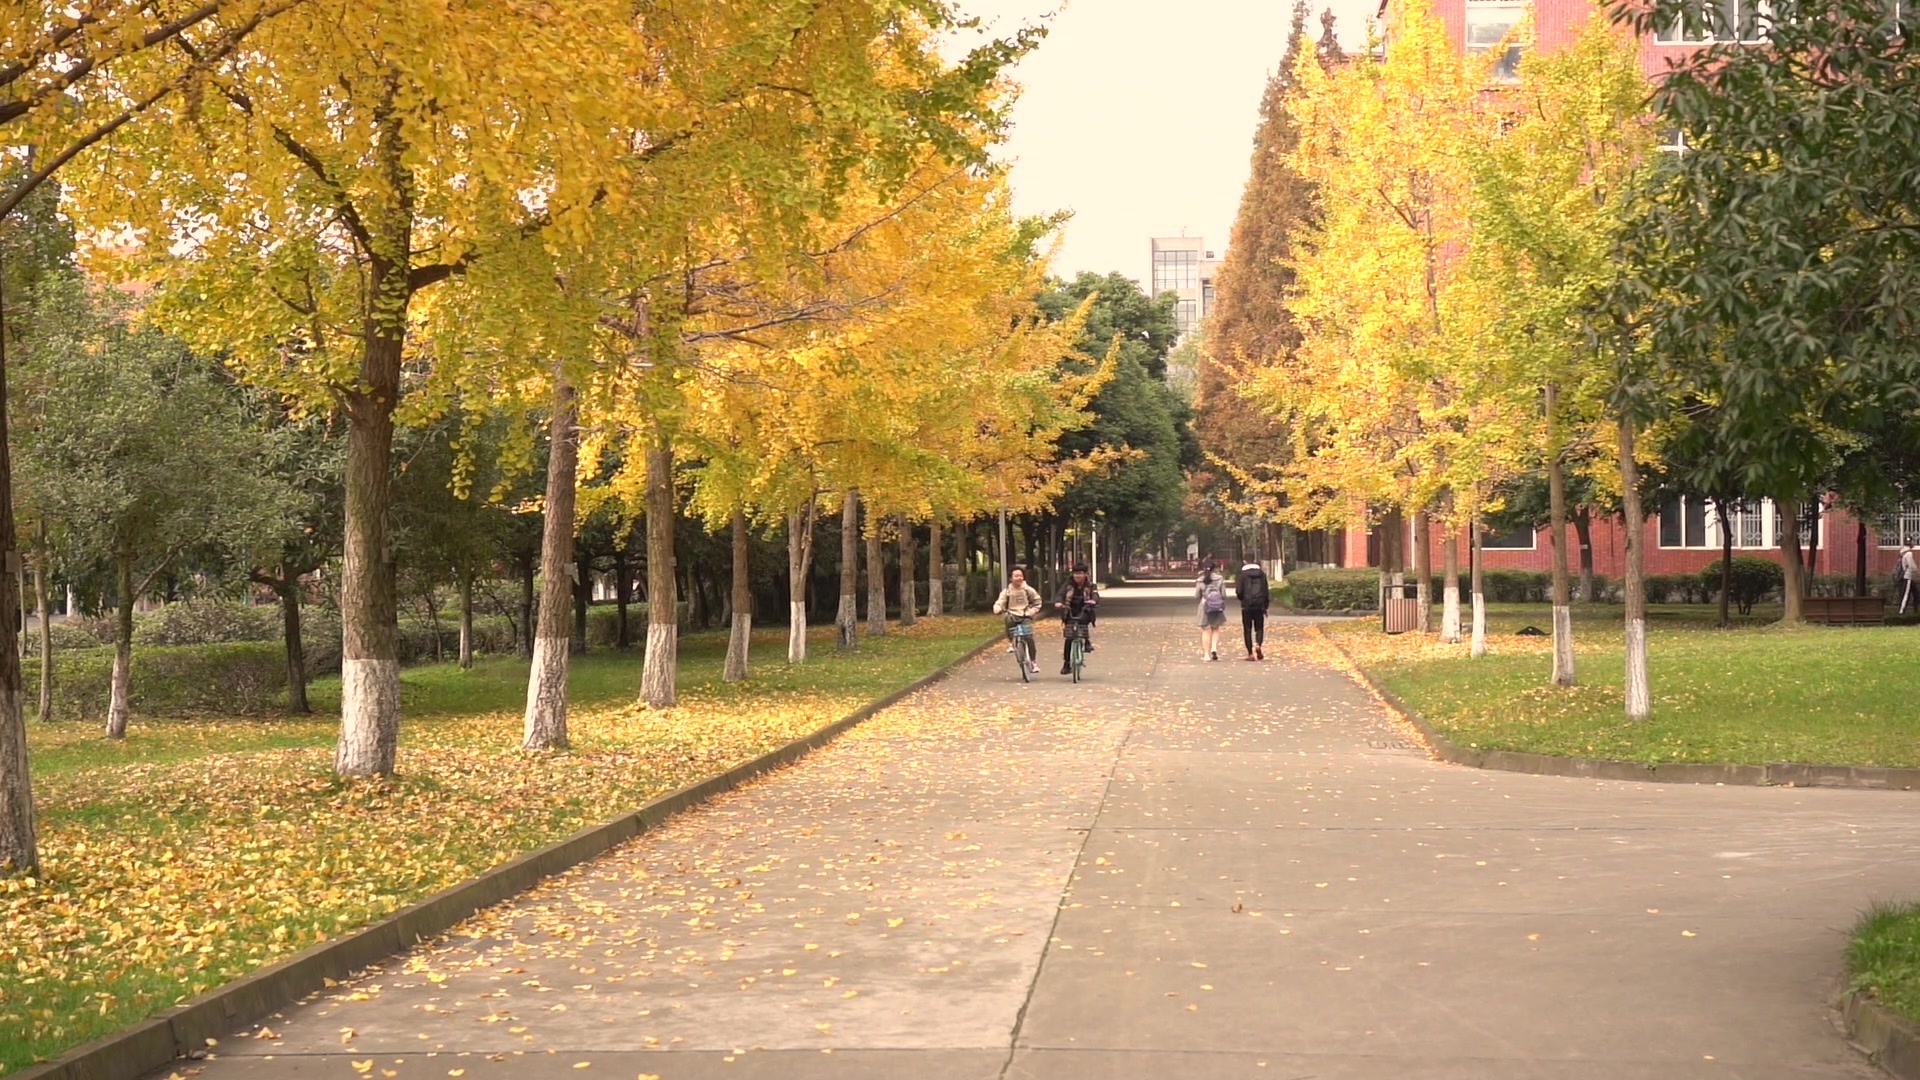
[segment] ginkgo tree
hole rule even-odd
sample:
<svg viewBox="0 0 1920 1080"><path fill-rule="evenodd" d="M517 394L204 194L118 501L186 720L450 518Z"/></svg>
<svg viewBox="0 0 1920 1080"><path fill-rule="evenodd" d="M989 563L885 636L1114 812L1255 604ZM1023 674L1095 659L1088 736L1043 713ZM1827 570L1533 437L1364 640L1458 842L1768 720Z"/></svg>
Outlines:
<svg viewBox="0 0 1920 1080"><path fill-rule="evenodd" d="M1646 111L1647 88L1634 39L1599 15L1590 15L1570 42L1550 51L1530 51L1519 64L1519 85L1504 89L1498 107L1512 120L1499 137L1482 141L1471 156L1471 244L1464 266L1484 318L1471 347L1483 375L1476 397L1509 418L1532 411L1538 424L1469 425L1476 442L1506 441L1490 449L1493 459L1511 468L1530 450L1543 458L1549 493L1549 536L1552 552L1553 684L1572 685L1576 682L1566 535L1568 462L1607 442L1602 428L1609 366L1595 361L1585 317L1594 290L1610 279L1612 247L1623 207L1652 142Z"/></svg>
<svg viewBox="0 0 1920 1080"><path fill-rule="evenodd" d="M1296 526L1344 526L1356 506L1390 506L1413 511L1416 576L1423 631L1430 610L1429 523L1437 510L1444 528L1445 636L1457 640L1459 629L1456 529L1460 502L1449 479L1449 458L1463 428L1459 385L1449 348L1476 314L1455 295L1456 256L1468 243L1466 153L1488 126L1475 105L1476 81L1428 4L1417 0L1397 7L1384 60L1365 55L1345 66L1324 67L1310 54L1299 56L1293 76L1297 89L1287 104L1299 137L1289 161L1315 185L1316 221L1295 252L1295 318L1303 336L1297 348L1274 358L1253 375L1253 392L1288 430L1294 446L1278 482Z"/></svg>

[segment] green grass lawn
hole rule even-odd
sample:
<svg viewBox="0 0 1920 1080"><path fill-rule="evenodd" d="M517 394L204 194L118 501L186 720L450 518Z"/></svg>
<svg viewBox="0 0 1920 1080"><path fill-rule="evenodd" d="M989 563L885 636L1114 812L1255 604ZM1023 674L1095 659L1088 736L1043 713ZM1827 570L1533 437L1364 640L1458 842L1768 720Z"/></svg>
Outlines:
<svg viewBox="0 0 1920 1080"><path fill-rule="evenodd" d="M663 711L636 707L641 654L603 650L573 659L569 752L527 753L519 748L528 664L516 658L484 659L468 672L448 664L405 671L399 776L345 783L330 772L339 695L337 679L315 684L313 718L135 719L126 741L110 744L94 723L31 724L29 735L44 868L41 880L0 879L0 1074L24 1067L328 937L346 932L496 864L806 734L954 659L1000 630L998 618L966 616L929 620L839 653L829 626L813 632L808 664L787 665L784 628L755 634L753 679L731 684L720 681L726 638L717 632L681 638L678 706Z"/></svg>
<svg viewBox="0 0 1920 1080"><path fill-rule="evenodd" d="M1856 927L1848 953L1848 963L1853 988L1869 990L1880 1003L1912 1020L1920 1021L1920 904L1880 905L1867 913Z"/></svg>
<svg viewBox="0 0 1920 1080"><path fill-rule="evenodd" d="M1649 722L1629 723L1622 716L1624 636L1619 605L1575 605L1578 687L1550 687L1549 638L1515 636L1523 625L1551 629L1545 606L1497 605L1489 613L1490 655L1472 660L1465 645L1441 646L1433 638L1382 635L1377 620L1354 620L1328 626L1364 669L1455 742L1473 747L1661 762L1808 763L1920 766L1920 629L1909 627L1776 627L1778 610L1759 609L1733 629L1719 629L1713 608L1683 605L1655 607L1649 611L1649 670L1654 712Z"/></svg>

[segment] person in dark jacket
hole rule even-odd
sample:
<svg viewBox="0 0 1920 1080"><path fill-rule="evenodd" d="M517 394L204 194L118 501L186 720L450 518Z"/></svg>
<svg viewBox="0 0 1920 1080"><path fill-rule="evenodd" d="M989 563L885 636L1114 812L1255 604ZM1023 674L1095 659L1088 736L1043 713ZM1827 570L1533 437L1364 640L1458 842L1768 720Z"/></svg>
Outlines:
<svg viewBox="0 0 1920 1080"><path fill-rule="evenodd" d="M1235 588L1235 594L1241 609L1245 650L1245 660L1254 661L1263 659L1264 634L1265 620L1270 601L1268 578L1257 558L1252 558L1240 571Z"/></svg>
<svg viewBox="0 0 1920 1080"><path fill-rule="evenodd" d="M1087 566L1077 563L1073 568L1069 581L1063 586L1054 606L1060 611L1063 623L1083 622L1089 628L1085 648L1089 653L1093 650L1089 629L1095 621L1098 598L1097 584L1091 581ZM1071 638L1063 638L1063 664L1061 675L1070 674Z"/></svg>

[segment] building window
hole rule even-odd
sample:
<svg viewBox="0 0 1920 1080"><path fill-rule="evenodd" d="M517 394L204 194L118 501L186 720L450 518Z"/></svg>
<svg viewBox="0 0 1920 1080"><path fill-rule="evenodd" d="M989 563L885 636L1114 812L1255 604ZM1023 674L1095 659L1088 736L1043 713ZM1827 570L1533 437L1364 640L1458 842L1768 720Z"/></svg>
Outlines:
<svg viewBox="0 0 1920 1080"><path fill-rule="evenodd" d="M1502 54L1492 62L1490 77L1496 83L1515 83L1519 81L1518 65L1523 51L1521 43L1508 41L1502 50L1502 43L1526 10L1523 5L1468 3L1466 11L1466 51L1470 56L1499 50Z"/></svg>
<svg viewBox="0 0 1920 1080"><path fill-rule="evenodd" d="M1483 531L1481 537L1481 547L1488 550L1532 550L1536 547L1538 532L1530 526L1523 526L1518 528L1501 532Z"/></svg>
<svg viewBox="0 0 1920 1080"><path fill-rule="evenodd" d="M1920 501L1903 503L1895 512L1882 518L1875 526L1878 547L1885 549L1897 549L1908 544L1920 545Z"/></svg>
<svg viewBox="0 0 1920 1080"><path fill-rule="evenodd" d="M1186 291L1196 289L1199 283L1198 251L1189 249L1176 250L1157 250L1153 252L1153 273L1152 290L1154 295L1169 291Z"/></svg>
<svg viewBox="0 0 1920 1080"><path fill-rule="evenodd" d="M1662 132L1656 149L1662 153L1683 154L1691 148L1684 132L1678 126L1666 128Z"/></svg>
<svg viewBox="0 0 1920 1080"><path fill-rule="evenodd" d="M1671 496L1663 502L1660 511L1659 546L1663 548L1704 548L1718 545L1708 543L1707 530L1706 500L1688 496Z"/></svg>
<svg viewBox="0 0 1920 1080"><path fill-rule="evenodd" d="M1193 300L1179 300L1175 310L1178 332L1183 335L1193 327L1198 320L1198 302Z"/></svg>
<svg viewBox="0 0 1920 1080"><path fill-rule="evenodd" d="M1201 314L1203 318L1210 313L1215 300L1215 290L1213 280L1204 278L1201 283Z"/></svg>
<svg viewBox="0 0 1920 1080"><path fill-rule="evenodd" d="M1663 548L1687 548L1720 549L1723 545L1723 534L1718 509L1712 500L1693 496L1672 496L1663 502L1660 512L1659 546ZM1777 548L1785 527L1780 513L1771 499L1761 499L1757 503L1741 502L1730 505L1727 524L1732 534L1732 548L1745 550L1769 550ZM1813 543L1815 533L1808 520L1800 521L1800 538L1803 548Z"/></svg>
<svg viewBox="0 0 1920 1080"><path fill-rule="evenodd" d="M1663 43L1754 42L1766 40L1766 24L1771 16L1771 0L1706 0L1691 9L1690 17L1678 20L1661 27L1656 33L1656 41Z"/></svg>

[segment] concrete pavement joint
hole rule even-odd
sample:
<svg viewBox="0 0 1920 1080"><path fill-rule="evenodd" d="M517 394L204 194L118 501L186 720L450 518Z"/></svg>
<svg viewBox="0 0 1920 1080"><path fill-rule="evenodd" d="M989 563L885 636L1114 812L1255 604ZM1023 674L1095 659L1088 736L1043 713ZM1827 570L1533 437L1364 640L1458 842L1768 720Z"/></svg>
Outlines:
<svg viewBox="0 0 1920 1080"><path fill-rule="evenodd" d="M1920 768L1830 765L1779 761L1763 765L1703 762L1651 763L1627 760L1460 747L1364 669L1345 645L1315 626L1305 630L1339 651L1349 661L1349 674L1420 734L1435 761L1487 770L1617 781L1769 787L1811 787L1911 791L1920 788Z"/></svg>
<svg viewBox="0 0 1920 1080"><path fill-rule="evenodd" d="M1005 1080L1013 1066L1019 1050L1023 1028L1060 928L1060 919L1072 894L1073 884L1083 864L1087 850L1112 795L1114 782L1137 725L1137 720L1129 722L1126 733L1116 743L1113 756L1108 766L1100 800L1095 808L1090 826L1082 832L1080 849L1076 852L1044 944L1010 1031L1006 1058L998 1075ZM1166 646L1163 642L1147 666L1146 681L1150 686L1158 671Z"/></svg>

